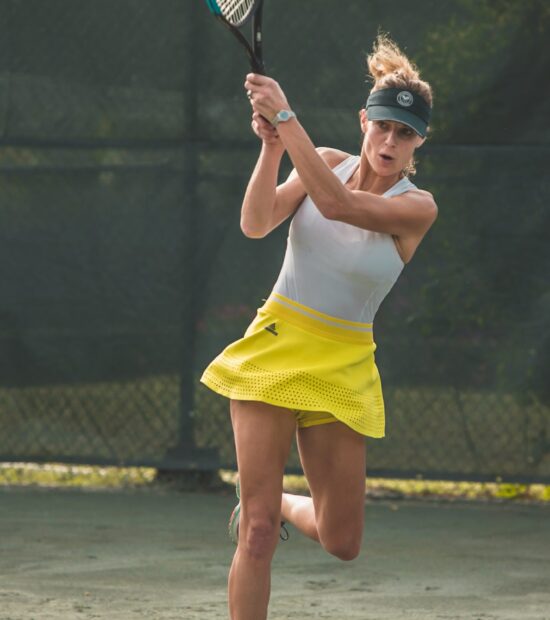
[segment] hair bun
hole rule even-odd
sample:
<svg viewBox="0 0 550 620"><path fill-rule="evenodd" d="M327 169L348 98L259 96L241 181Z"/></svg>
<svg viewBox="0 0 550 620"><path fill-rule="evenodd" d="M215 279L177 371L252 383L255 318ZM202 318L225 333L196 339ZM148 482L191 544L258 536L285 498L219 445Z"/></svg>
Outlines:
<svg viewBox="0 0 550 620"><path fill-rule="evenodd" d="M419 71L414 65L392 40L385 34L379 34L373 46L373 52L368 56L367 60L369 72L375 83L387 75L391 74L395 74L405 79L415 80L419 80Z"/></svg>
<svg viewBox="0 0 550 620"><path fill-rule="evenodd" d="M432 94L430 84L420 79L420 74L418 69L391 39L386 33L379 33L373 45L373 51L367 57L367 63L370 76L374 83L372 88L373 92L382 88L401 88L417 92L432 106Z"/></svg>

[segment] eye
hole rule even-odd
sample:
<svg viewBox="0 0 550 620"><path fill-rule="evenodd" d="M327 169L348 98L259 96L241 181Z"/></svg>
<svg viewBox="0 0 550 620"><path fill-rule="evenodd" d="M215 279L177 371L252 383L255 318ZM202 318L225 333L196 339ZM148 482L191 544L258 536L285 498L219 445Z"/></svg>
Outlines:
<svg viewBox="0 0 550 620"><path fill-rule="evenodd" d="M383 129L387 129L388 126L386 121L380 120L375 122L378 128Z"/></svg>
<svg viewBox="0 0 550 620"><path fill-rule="evenodd" d="M405 138L411 138L414 136L414 132L411 128L405 127L400 130L400 134Z"/></svg>

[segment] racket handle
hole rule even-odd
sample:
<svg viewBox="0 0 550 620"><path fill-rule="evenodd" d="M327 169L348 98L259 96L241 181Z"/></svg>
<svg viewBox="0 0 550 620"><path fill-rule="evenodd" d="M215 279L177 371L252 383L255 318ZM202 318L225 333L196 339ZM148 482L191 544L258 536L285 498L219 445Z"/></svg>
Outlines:
<svg viewBox="0 0 550 620"><path fill-rule="evenodd" d="M253 59L251 59L251 66L254 72L264 75L265 73L265 67L263 61L262 34L262 0L259 1L258 7L254 15L252 25L252 35Z"/></svg>
<svg viewBox="0 0 550 620"><path fill-rule="evenodd" d="M250 63L252 71L257 74L265 75L265 68L262 61L252 56L250 56Z"/></svg>

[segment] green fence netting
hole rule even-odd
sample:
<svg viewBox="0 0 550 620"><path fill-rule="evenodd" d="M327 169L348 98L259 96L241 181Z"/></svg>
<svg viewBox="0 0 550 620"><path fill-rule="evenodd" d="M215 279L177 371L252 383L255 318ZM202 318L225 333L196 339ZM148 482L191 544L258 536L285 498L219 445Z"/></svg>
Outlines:
<svg viewBox="0 0 550 620"><path fill-rule="evenodd" d="M228 342L240 336L274 283L283 259L288 223L263 240L246 239L239 230L240 200L260 147L249 129L249 106L241 85L248 69L244 54L199 0L94 0L0 0L0 459L133 464L172 468L233 466L235 460L226 402L197 382L204 367ZM265 0L264 43L268 73L279 80L314 142L358 153L361 138L357 114L368 93L364 59L379 28L387 30L420 66L435 91L435 111L430 141L420 150L416 184L433 192L439 205L439 219L376 317L375 336L387 407L387 439L369 442L369 470L372 474L472 479L550 480L550 127L547 122L550 93L550 4L544 0L450 0L388 1ZM299 466L294 453L289 468Z"/></svg>

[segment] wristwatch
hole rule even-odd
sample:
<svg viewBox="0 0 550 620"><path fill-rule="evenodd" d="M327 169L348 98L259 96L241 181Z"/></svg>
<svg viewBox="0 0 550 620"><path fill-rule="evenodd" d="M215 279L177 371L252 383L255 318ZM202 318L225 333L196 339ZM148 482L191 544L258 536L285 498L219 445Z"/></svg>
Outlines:
<svg viewBox="0 0 550 620"><path fill-rule="evenodd" d="M283 109L277 113L275 117L270 121L275 128L280 122L284 122L296 117L296 114L291 110L287 110Z"/></svg>

